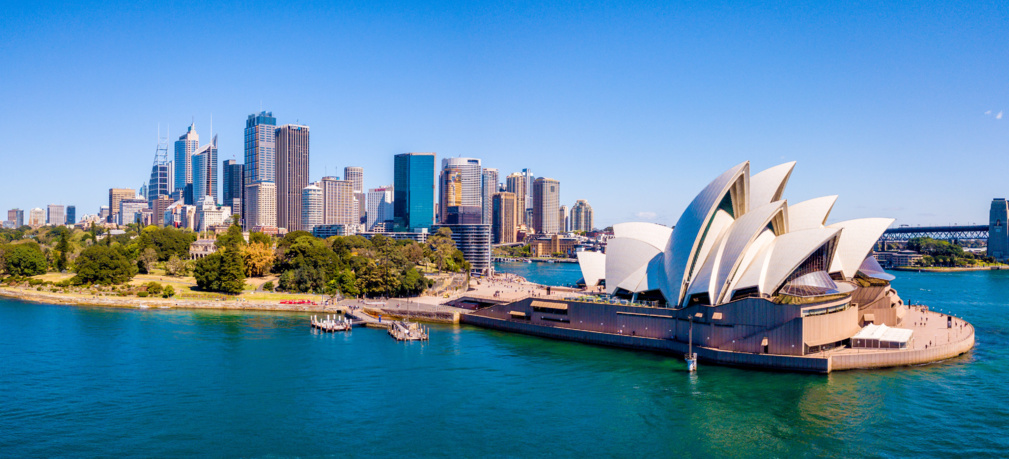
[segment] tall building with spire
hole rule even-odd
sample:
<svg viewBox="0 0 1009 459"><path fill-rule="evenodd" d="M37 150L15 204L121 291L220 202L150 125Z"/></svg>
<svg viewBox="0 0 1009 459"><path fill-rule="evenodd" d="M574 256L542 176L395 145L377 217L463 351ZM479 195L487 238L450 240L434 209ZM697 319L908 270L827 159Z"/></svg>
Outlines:
<svg viewBox="0 0 1009 459"><path fill-rule="evenodd" d="M244 183L246 204L243 208L243 216L248 222L250 213L256 213L258 219L262 216L267 221L272 221L274 225L263 225L272 226L276 225L276 188L275 184L276 176L276 119L271 112L262 111L258 114L252 114L248 116L244 135ZM265 203L268 196L252 196L252 192L271 193L269 197L275 201L267 207ZM269 183L275 185L263 187L252 187L261 183ZM271 211L275 213L272 218L265 216L264 212ZM258 208L252 209L253 201L257 204Z"/></svg>
<svg viewBox="0 0 1009 459"><path fill-rule="evenodd" d="M217 136L215 135L210 143L202 147L192 156L193 180L193 201L198 202L203 201L205 197L210 196L216 205L218 202L218 161Z"/></svg>
<svg viewBox="0 0 1009 459"><path fill-rule="evenodd" d="M276 129L276 172L277 200L277 225L290 231L303 230L302 219L302 192L309 184L309 156L310 132L308 126L287 124Z"/></svg>
<svg viewBox="0 0 1009 459"><path fill-rule="evenodd" d="M174 185L174 189L184 190L188 184L192 184L192 161L191 157L199 147L199 137L195 129L195 122L189 126L186 133L177 140L174 145L174 164L175 168Z"/></svg>

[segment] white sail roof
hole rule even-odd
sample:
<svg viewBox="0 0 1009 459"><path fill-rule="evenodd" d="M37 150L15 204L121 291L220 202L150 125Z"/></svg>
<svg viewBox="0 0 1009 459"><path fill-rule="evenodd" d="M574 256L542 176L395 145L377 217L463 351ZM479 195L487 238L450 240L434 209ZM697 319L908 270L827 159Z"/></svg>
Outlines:
<svg viewBox="0 0 1009 459"><path fill-rule="evenodd" d="M640 240L653 246L658 250L664 250L668 242L673 230L669 227L653 223L643 222L627 222L613 225L614 238L630 238Z"/></svg>
<svg viewBox="0 0 1009 459"><path fill-rule="evenodd" d="M871 251L874 245L894 220L889 218L866 218L850 220L829 225L828 228L835 228L843 230L829 269L830 273L841 272L846 279L851 279L857 272L863 261Z"/></svg>
<svg viewBox="0 0 1009 459"><path fill-rule="evenodd" d="M648 264L661 250L650 244L640 240L625 237L610 239L607 244L607 256L605 262L605 269L606 289L608 293L614 293L618 287L625 285L625 281L633 274L639 270L643 276ZM633 281L632 289L640 280L640 276Z"/></svg>
<svg viewBox="0 0 1009 459"><path fill-rule="evenodd" d="M583 251L577 253L577 258L586 287L593 287L599 284L600 281L605 278L605 266L606 254L598 252Z"/></svg>
<svg viewBox="0 0 1009 459"><path fill-rule="evenodd" d="M791 231L795 231L819 228L824 226L831 210L837 199L837 195L816 198L800 202L789 206L788 212L789 216L789 226Z"/></svg>
<svg viewBox="0 0 1009 459"><path fill-rule="evenodd" d="M752 176L750 180L749 203L750 209L754 209L761 206L780 200L796 162L792 161L769 168Z"/></svg>

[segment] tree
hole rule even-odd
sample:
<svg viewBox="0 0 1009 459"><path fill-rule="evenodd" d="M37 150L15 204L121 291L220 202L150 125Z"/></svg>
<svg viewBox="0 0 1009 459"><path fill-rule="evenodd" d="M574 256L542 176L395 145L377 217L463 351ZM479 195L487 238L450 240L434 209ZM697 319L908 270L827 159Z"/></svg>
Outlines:
<svg viewBox="0 0 1009 459"><path fill-rule="evenodd" d="M252 244L256 243L260 243L268 247L272 246L272 240L270 236L264 233L260 232L251 232L249 238L249 243Z"/></svg>
<svg viewBox="0 0 1009 459"><path fill-rule="evenodd" d="M45 256L38 244L31 242L30 243L14 244L4 251L4 259L7 271L10 275L20 277L26 277L44 274L47 270L47 262Z"/></svg>
<svg viewBox="0 0 1009 459"><path fill-rule="evenodd" d="M97 245L88 248L81 252L76 261L77 274L73 279L74 283L99 284L121 284L129 281L137 272L136 268L120 250L103 245Z"/></svg>
<svg viewBox="0 0 1009 459"><path fill-rule="evenodd" d="M243 235L241 226L233 223L228 229L226 233L219 236L218 237L215 243L216 247L227 249L236 249L245 245L245 240Z"/></svg>
<svg viewBox="0 0 1009 459"><path fill-rule="evenodd" d="M275 254L267 245L260 242L254 242L240 249L244 261L245 269L245 275L248 277L261 277L269 272L275 260ZM257 235L263 233L253 233Z"/></svg>
<svg viewBox="0 0 1009 459"><path fill-rule="evenodd" d="M194 274L199 288L208 291L236 294L243 292L245 281L245 271L239 250L224 249L201 259L196 263Z"/></svg>
<svg viewBox="0 0 1009 459"><path fill-rule="evenodd" d="M59 237L59 241L56 247L58 254L56 261L56 265L57 271L62 272L66 270L68 262L67 252L70 250L70 245L69 238L71 234L66 228L60 226Z"/></svg>
<svg viewBox="0 0 1009 459"><path fill-rule="evenodd" d="M157 253L155 249L149 247L142 250L138 256L137 259L138 270L142 273L149 273L158 259Z"/></svg>
<svg viewBox="0 0 1009 459"><path fill-rule="evenodd" d="M450 270L456 270L449 267L450 261L456 250L455 242L451 239L452 231L448 228L442 226L435 234L428 238L428 243L431 253L432 260L440 271L446 270L447 267Z"/></svg>
<svg viewBox="0 0 1009 459"><path fill-rule="evenodd" d="M172 255L166 263L165 266L167 274L171 276L185 276L189 271L189 266L186 260L182 259L175 255Z"/></svg>
<svg viewBox="0 0 1009 459"><path fill-rule="evenodd" d="M163 298L169 298L175 295L175 291L173 287L174 286L169 285L164 287L162 294Z"/></svg>

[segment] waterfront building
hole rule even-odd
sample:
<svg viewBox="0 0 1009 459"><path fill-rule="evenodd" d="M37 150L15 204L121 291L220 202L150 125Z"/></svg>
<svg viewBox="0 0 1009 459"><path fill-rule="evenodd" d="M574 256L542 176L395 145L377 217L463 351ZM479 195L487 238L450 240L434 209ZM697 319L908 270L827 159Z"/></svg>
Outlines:
<svg viewBox="0 0 1009 459"><path fill-rule="evenodd" d="M873 255L879 264L884 268L904 267L915 266L923 259L924 255L910 250L904 250L892 252L874 252Z"/></svg>
<svg viewBox="0 0 1009 459"><path fill-rule="evenodd" d="M493 243L498 244L510 244L516 242L516 232L518 225L518 217L516 199L515 193L507 192L500 192L493 195L492 200L492 225Z"/></svg>
<svg viewBox="0 0 1009 459"><path fill-rule="evenodd" d="M530 252L533 257L551 257L557 254L564 256L570 256L575 253L576 248L580 243L575 237L562 237L556 233L551 235L539 235L532 238L528 241L530 248Z"/></svg>
<svg viewBox="0 0 1009 459"><path fill-rule="evenodd" d="M200 148L197 152L192 155L192 198L199 207L201 201L208 196L212 198L216 204L218 197L218 159L217 136L215 135L210 143Z"/></svg>
<svg viewBox="0 0 1009 459"><path fill-rule="evenodd" d="M359 225L360 219L358 213L358 206L353 189L353 183L347 180L341 180L337 177L324 177L321 182L321 187L323 194L323 225Z"/></svg>
<svg viewBox="0 0 1009 459"><path fill-rule="evenodd" d="M199 137L195 130L195 122L189 126L186 133L177 140L174 145L174 163L175 169L174 188L180 190L184 190L186 186L192 183L192 156L199 147ZM112 209L118 209L114 205Z"/></svg>
<svg viewBox="0 0 1009 459"><path fill-rule="evenodd" d="M46 211L40 208L34 208L29 211L29 220L28 224L34 229L38 228L45 225L46 221Z"/></svg>
<svg viewBox="0 0 1009 459"><path fill-rule="evenodd" d="M482 222L482 169L480 160L473 158L445 158L442 162L442 169L440 181L439 220L442 224L478 224Z"/></svg>
<svg viewBox="0 0 1009 459"><path fill-rule="evenodd" d="M559 209L558 220L560 230L558 231L561 233L565 233L569 231L568 226L568 214L567 210L566 205L561 205Z"/></svg>
<svg viewBox="0 0 1009 459"><path fill-rule="evenodd" d="M404 153L395 155L394 164L394 222L396 232L413 232L430 228L434 220L434 198L435 186L434 181L435 153Z"/></svg>
<svg viewBox="0 0 1009 459"><path fill-rule="evenodd" d="M561 231L560 224L558 220L560 199L559 182L554 179L542 177L535 179L533 186L532 226L536 233L541 234L555 234Z"/></svg>
<svg viewBox="0 0 1009 459"><path fill-rule="evenodd" d="M456 245L457 249L463 253L464 259L470 263L472 273L486 275L491 272L491 225L477 224L441 224L432 227L432 232L436 233L439 228L447 228L452 231L452 238Z"/></svg>
<svg viewBox="0 0 1009 459"><path fill-rule="evenodd" d="M276 119L271 112L262 111L258 114L252 114L248 116L244 133L244 176L243 185L246 189L244 199L251 200L249 186L260 183L275 183L276 177L275 161L276 157ZM264 210L268 207L273 208L275 213L276 203L269 206L259 206L257 211ZM276 213L267 219L276 222ZM244 203L243 210L250 210L248 203ZM269 187L258 187L259 192ZM248 212L242 216L248 221ZM272 191L276 191L274 186Z"/></svg>
<svg viewBox="0 0 1009 459"><path fill-rule="evenodd" d="M244 190L243 181L243 173L244 165L238 163L233 159L229 159L224 162L223 173L223 184L222 188L223 192L222 203L224 205L230 206L235 214L242 215L242 198Z"/></svg>
<svg viewBox="0 0 1009 459"><path fill-rule="evenodd" d="M14 228L19 228L24 225L24 211L20 209L16 208L8 211L7 216L7 221L9 221L13 224Z"/></svg>
<svg viewBox="0 0 1009 459"><path fill-rule="evenodd" d="M302 199L301 208L302 215L301 220L301 230L311 232L318 226L324 223L323 217L324 201L322 188L314 184L311 184L303 188L301 198Z"/></svg>
<svg viewBox="0 0 1009 459"><path fill-rule="evenodd" d="M526 225L530 223L526 219L527 200L526 183L526 177L520 173L513 173L506 177L506 191L515 194L517 210L517 220L519 225Z"/></svg>
<svg viewBox="0 0 1009 459"><path fill-rule="evenodd" d="M135 190L126 188L111 188L109 191L109 208L111 213L109 217L109 223L117 223L121 220L119 215L120 203L123 199L133 199L137 196Z"/></svg>
<svg viewBox="0 0 1009 459"><path fill-rule="evenodd" d="M588 301L582 298L529 298L485 308L461 317L464 323L542 336L682 355L691 344L700 361L798 371L828 372L843 369L912 365L945 359L965 353L974 346L973 328L958 319L919 308L909 308L889 283L895 278L884 271L870 254L874 245L893 220L886 218L866 218L825 225L836 195L790 204L782 196L795 163L781 164L751 176L747 161L718 176L692 200L673 228L649 223L623 223L615 225L605 253L577 252L585 286L593 291L601 287L619 302L601 296ZM936 327L921 326L927 318L950 326ZM878 330L884 330L885 346L878 339ZM875 346L870 352L857 348Z"/></svg>
<svg viewBox="0 0 1009 459"><path fill-rule="evenodd" d="M301 219L302 215L301 207L302 192L309 183L309 157L310 131L308 126L287 124L276 129L276 173L277 201L277 225L290 231L303 230Z"/></svg>
<svg viewBox="0 0 1009 459"><path fill-rule="evenodd" d="M493 217L492 202L493 195L498 192L499 184L499 180L498 169L492 168L484 168L482 174L482 195L481 199L482 205L481 224L492 224Z"/></svg>
<svg viewBox="0 0 1009 459"><path fill-rule="evenodd" d="M47 206L47 224L51 226L60 226L65 225L66 221L65 209L63 205L51 204Z"/></svg>
<svg viewBox="0 0 1009 459"><path fill-rule="evenodd" d="M144 209L149 209L149 204L146 199L134 197L130 199L123 199L119 201L119 220L117 223L120 225L125 225L138 222L143 220L138 218Z"/></svg>
<svg viewBox="0 0 1009 459"><path fill-rule="evenodd" d="M70 225L74 225L76 222L76 208L73 204L66 207L66 211L65 224Z"/></svg>
<svg viewBox="0 0 1009 459"><path fill-rule="evenodd" d="M365 227L367 231L375 231L376 224L383 223L393 220L393 205L394 187L390 185L369 190L367 197L367 205L366 222Z"/></svg>
<svg viewBox="0 0 1009 459"><path fill-rule="evenodd" d="M592 207L584 200L577 200L574 206L572 207L570 216L571 224L571 231L580 231L587 232L592 230L594 224L593 220Z"/></svg>
<svg viewBox="0 0 1009 459"><path fill-rule="evenodd" d="M277 227L276 216L276 186L274 182L270 181L264 181L251 184L245 187L246 199L245 206L246 214L244 218L247 228L262 227Z"/></svg>
<svg viewBox="0 0 1009 459"><path fill-rule="evenodd" d="M1009 229L1009 201L1003 198L997 198L992 200L989 217L989 233L987 247L987 255L999 261L1005 261L1009 260Z"/></svg>

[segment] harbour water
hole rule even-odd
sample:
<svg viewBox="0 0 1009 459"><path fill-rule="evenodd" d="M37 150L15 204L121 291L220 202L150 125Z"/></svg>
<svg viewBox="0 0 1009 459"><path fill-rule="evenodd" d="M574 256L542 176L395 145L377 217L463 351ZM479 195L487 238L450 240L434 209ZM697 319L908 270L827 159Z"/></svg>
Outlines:
<svg viewBox="0 0 1009 459"><path fill-rule="evenodd" d="M534 262L529 263L513 262L494 262L495 271L516 274L532 282L543 285L558 286L571 286L578 282L582 277L578 263L556 263Z"/></svg>
<svg viewBox="0 0 1009 459"><path fill-rule="evenodd" d="M1009 452L1009 382L1009 326L1004 318L1009 302L1009 271L946 274L898 273L894 283L902 297L965 317L977 326L977 347L970 355L928 366L814 375L766 372L701 365L697 374L688 374L682 361L664 356L541 339L468 327L431 326L430 342L397 343L382 330L357 329L350 333L312 333L305 314L115 309L41 305L0 298L0 456L125 456L132 457L247 456L546 456L856 456L1006 456Z"/></svg>

